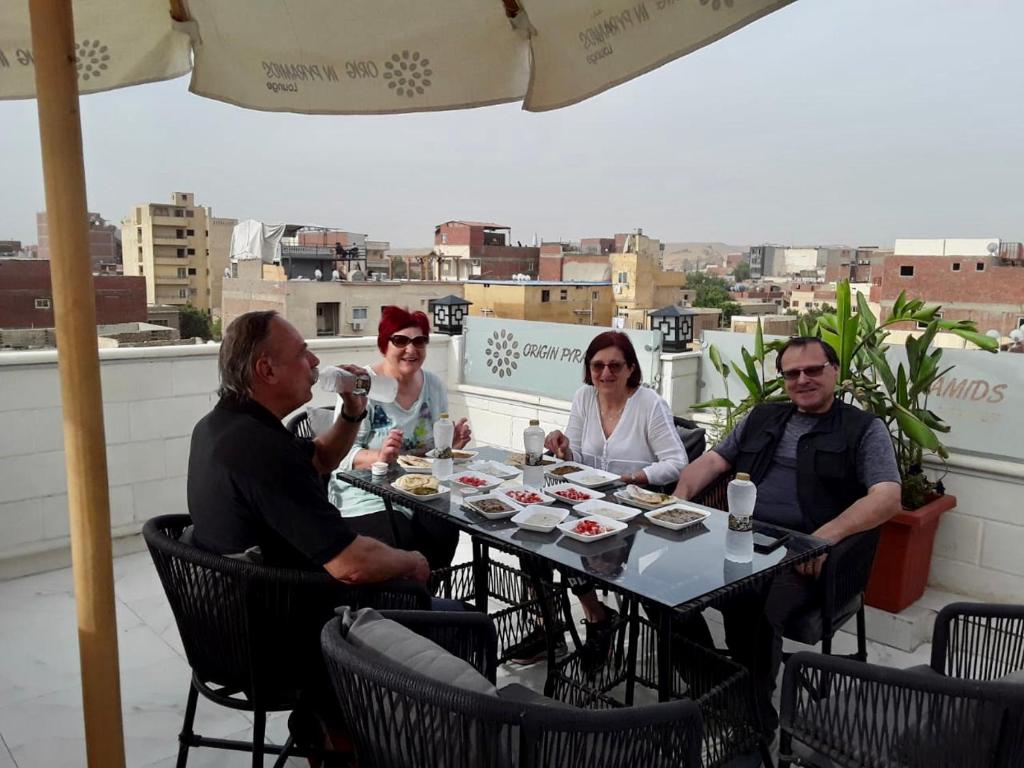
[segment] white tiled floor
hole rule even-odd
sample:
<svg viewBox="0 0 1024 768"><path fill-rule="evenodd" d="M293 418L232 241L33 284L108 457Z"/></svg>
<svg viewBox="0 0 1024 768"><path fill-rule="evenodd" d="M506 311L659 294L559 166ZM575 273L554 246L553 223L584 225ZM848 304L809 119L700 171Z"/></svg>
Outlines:
<svg viewBox="0 0 1024 768"><path fill-rule="evenodd" d="M60 768L85 765L74 603L70 568L0 583L0 768ZM144 552L119 558L114 563L126 752L129 767L173 767L190 674L174 622L148 554ZM215 737L248 738L252 719L245 713L225 710L200 699L196 731ZM899 667L928 662L929 648L926 644L910 655L872 642L869 646L869 661ZM222 766L229 768L249 766L248 754L201 749L190 752L189 767ZM543 685L544 665L499 671L502 680L515 680L539 689ZM281 743L286 732L285 715L275 715L268 726L268 739ZM835 644L836 653L854 649L854 637L841 633ZM718 641L722 642L720 626L712 622ZM305 761L292 759L288 766L306 765Z"/></svg>

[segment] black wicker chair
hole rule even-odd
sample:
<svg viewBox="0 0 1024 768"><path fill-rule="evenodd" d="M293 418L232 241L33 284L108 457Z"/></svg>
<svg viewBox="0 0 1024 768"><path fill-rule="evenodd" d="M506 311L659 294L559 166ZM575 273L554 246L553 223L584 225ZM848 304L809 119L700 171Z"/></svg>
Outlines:
<svg viewBox="0 0 1024 768"><path fill-rule="evenodd" d="M282 746L264 744L266 713L293 710L325 676L318 645L320 630L338 605L426 609L430 601L422 586L398 582L362 587L345 586L325 572L278 569L208 553L178 540L192 519L187 515L164 515L145 522L143 534L173 612L192 672L180 742L177 766L185 767L189 747L209 747L253 752L253 766L263 766L263 754L281 754L280 765L288 754L306 754L306 750L295 748L291 738ZM198 694L224 707L254 712L253 742L205 738L193 731Z"/></svg>
<svg viewBox="0 0 1024 768"><path fill-rule="evenodd" d="M938 616L934 632L931 665L922 669L898 670L810 653L795 654L786 665L782 692L780 766L814 764L821 755L843 766L898 766L938 768L1005 768L1024 765L1024 682L999 680L1004 675L1024 669L1024 606L1001 606L961 603L948 606ZM816 754L797 756L793 741Z"/></svg>
<svg viewBox="0 0 1024 768"><path fill-rule="evenodd" d="M822 591L820 606L792 619L786 628L785 637L809 645L822 644L822 653L830 655L832 651L832 640L836 632L852 617L856 615L857 652L847 657L860 661L866 661L866 634L864 604L864 595L880 536L880 529L875 529L848 537L832 548L822 570L819 580ZM704 489L693 502L727 512L727 487L734 474L724 473Z"/></svg>
<svg viewBox="0 0 1024 768"><path fill-rule="evenodd" d="M311 410L320 413L326 414L327 411L333 413L334 407L317 407L315 408L306 408L291 417L286 424L287 429L297 436L311 439L317 436L309 418Z"/></svg>
<svg viewBox="0 0 1024 768"><path fill-rule="evenodd" d="M355 648L343 638L339 618L325 625L322 635L323 652L344 714L351 726L360 764L382 768L487 767L616 768L630 766L681 768L700 765L701 715L695 703L687 700L626 709L595 711L581 710L549 700L530 702L470 692L431 680ZM493 682L495 638L492 626L482 614L414 614L385 611L382 615L399 621L471 663Z"/></svg>
<svg viewBox="0 0 1024 768"><path fill-rule="evenodd" d="M683 417L675 416L673 420L687 455L688 461L692 463L706 451L706 429L702 427L696 422Z"/></svg>

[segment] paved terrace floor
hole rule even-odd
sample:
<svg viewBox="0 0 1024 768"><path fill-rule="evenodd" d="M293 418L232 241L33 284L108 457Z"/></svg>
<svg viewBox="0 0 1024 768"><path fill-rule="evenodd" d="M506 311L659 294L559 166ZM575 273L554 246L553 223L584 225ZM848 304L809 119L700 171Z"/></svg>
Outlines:
<svg viewBox="0 0 1024 768"><path fill-rule="evenodd" d="M85 755L74 601L70 568L0 583L0 768L61 768L85 765ZM134 767L168 768L174 765L190 674L176 626L148 553L142 552L115 559L114 568L127 765ZM252 724L248 714L218 707L200 698L196 722L198 732L208 736L250 739ZM198 748L190 752L189 767L243 768L251 763L248 754ZM869 661L899 667L928 662L930 647L926 644L910 654L870 641ZM540 690L543 685L544 663L524 668L501 667L498 682L515 680ZM267 739L280 743L286 735L286 716L282 713L268 718ZM834 644L837 654L854 650L854 636L841 632ZM944 594L926 595L936 609L948 599ZM458 559L466 558L470 551L464 536ZM721 628L712 615L712 628L722 644ZM291 759L288 766L307 766L305 760Z"/></svg>

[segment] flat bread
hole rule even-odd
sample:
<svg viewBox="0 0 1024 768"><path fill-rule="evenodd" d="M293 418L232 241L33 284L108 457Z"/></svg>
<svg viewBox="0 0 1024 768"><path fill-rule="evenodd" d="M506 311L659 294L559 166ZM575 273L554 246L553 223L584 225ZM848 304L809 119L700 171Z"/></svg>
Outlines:
<svg viewBox="0 0 1024 768"><path fill-rule="evenodd" d="M427 495L437 493L439 489L438 479L431 475L413 474L401 476L394 481L393 485L401 490L418 495Z"/></svg>
<svg viewBox="0 0 1024 768"><path fill-rule="evenodd" d="M432 460L423 457L412 455L400 455L397 460L399 466L411 468L422 468L424 469L432 467Z"/></svg>
<svg viewBox="0 0 1024 768"><path fill-rule="evenodd" d="M669 495L646 490L635 485L628 485L626 489L627 493L633 498L647 504L662 504L672 500L674 498Z"/></svg>

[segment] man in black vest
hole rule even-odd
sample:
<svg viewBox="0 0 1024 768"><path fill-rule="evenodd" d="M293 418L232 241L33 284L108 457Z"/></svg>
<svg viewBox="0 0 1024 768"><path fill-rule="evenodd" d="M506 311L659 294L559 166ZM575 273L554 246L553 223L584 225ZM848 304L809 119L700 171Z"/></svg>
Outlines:
<svg viewBox="0 0 1024 768"><path fill-rule="evenodd" d="M808 533L835 545L846 537L881 525L901 509L900 477L891 440L885 424L877 417L835 398L839 361L832 347L816 337L790 338L777 357L776 364L791 402L757 405L744 420L714 448L683 469L674 495L690 499L722 473L734 471L749 473L758 490L754 519ZM788 620L819 599L818 579L825 556L776 577L770 587L761 592L742 595L722 608L727 644L737 660L751 668L757 702L765 730L774 730L778 720L770 701L781 658L781 638Z"/></svg>

